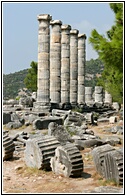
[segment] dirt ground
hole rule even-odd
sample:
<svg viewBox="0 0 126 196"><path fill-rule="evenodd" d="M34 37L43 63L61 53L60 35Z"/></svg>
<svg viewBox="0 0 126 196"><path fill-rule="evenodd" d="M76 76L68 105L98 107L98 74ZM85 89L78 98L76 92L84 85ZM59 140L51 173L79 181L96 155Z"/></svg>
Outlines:
<svg viewBox="0 0 126 196"><path fill-rule="evenodd" d="M117 186L115 183L110 181L108 182L99 175L96 171L92 158L91 153L91 148L87 148L81 151L84 163L84 169L81 177L77 178L68 178L58 175L54 174L52 171L48 171L40 170L32 168L28 168L25 164L24 157L24 151L18 151L20 152L15 151L12 159L8 161L4 161L3 164L3 194L6 193L11 193L9 194L18 193L22 194L31 193L49 193L47 194L61 193L65 194L66 193L87 193L91 191L96 187L101 186ZM107 123L99 123L99 125L90 127L94 132L94 133L102 138L106 135L103 131L105 128L113 126ZM14 134L19 131L30 131L31 129L32 128L28 127L22 130L14 130ZM119 148L117 147L122 147L123 144L121 144L115 147ZM123 138L122 134L118 136ZM110 135L108 132L107 134ZM11 131L10 134L12 134Z"/></svg>

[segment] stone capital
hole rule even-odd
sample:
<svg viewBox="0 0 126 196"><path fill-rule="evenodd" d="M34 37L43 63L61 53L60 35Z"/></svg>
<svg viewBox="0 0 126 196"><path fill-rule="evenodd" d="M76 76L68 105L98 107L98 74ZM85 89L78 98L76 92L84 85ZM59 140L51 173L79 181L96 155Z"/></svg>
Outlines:
<svg viewBox="0 0 126 196"><path fill-rule="evenodd" d="M86 40L86 37L87 39L86 34L78 34L78 38L83 38L83 36Z"/></svg>
<svg viewBox="0 0 126 196"><path fill-rule="evenodd" d="M50 23L50 25L62 25L62 21L58 20L51 20Z"/></svg>
<svg viewBox="0 0 126 196"><path fill-rule="evenodd" d="M52 20L52 16L48 14L41 14L37 16L37 19L40 20Z"/></svg>
<svg viewBox="0 0 126 196"><path fill-rule="evenodd" d="M76 29L72 29L70 32L70 34L78 34L80 32Z"/></svg>
<svg viewBox="0 0 126 196"><path fill-rule="evenodd" d="M71 26L66 24L65 24L61 26L61 29L64 30L71 30Z"/></svg>

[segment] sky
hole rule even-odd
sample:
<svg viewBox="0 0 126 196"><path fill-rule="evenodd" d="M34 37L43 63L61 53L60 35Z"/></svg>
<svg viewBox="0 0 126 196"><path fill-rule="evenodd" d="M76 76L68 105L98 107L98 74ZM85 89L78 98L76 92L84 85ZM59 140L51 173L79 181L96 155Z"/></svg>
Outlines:
<svg viewBox="0 0 126 196"><path fill-rule="evenodd" d="M94 59L99 58L97 54L89 43L89 38L93 29L95 29L101 34L106 35L106 31L109 30L114 23L115 17L113 11L110 9L109 2L105 3L101 2L59 2L27 2L28 3L22 2L10 2L2 3L2 49L3 53L2 54L3 73L6 74L13 73L22 70L30 68L31 61L37 62L38 52L38 26L37 15L42 14L48 14L52 15L52 20L61 20L63 24L70 24L72 29L78 29L79 33L86 34L87 37L86 42L86 60Z"/></svg>

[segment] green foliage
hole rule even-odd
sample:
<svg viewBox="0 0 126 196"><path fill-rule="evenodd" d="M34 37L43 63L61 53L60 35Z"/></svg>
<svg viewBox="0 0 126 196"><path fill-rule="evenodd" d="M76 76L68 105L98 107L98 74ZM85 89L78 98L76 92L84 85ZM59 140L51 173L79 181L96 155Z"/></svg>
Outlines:
<svg viewBox="0 0 126 196"><path fill-rule="evenodd" d="M24 88L26 87L23 81L26 76L28 72L28 70L26 69L18 72L17 72L5 75L4 73L3 76L3 97L4 99L8 99L15 98L18 94L19 89Z"/></svg>
<svg viewBox="0 0 126 196"><path fill-rule="evenodd" d="M37 91L37 67L38 63L33 61L32 61L30 65L32 67L28 69L28 73L24 80L24 82L27 88L33 92L33 91Z"/></svg>
<svg viewBox="0 0 126 196"><path fill-rule="evenodd" d="M114 11L115 15L115 26L114 24L108 32L107 30L107 38L105 38L105 36L99 34L95 29L91 32L91 36L89 39L89 41L92 45L95 51L97 51L100 60L103 62L104 66L104 70L101 77L98 81L98 85L102 85L112 96L113 97L113 101L117 101L121 103L122 103L123 99L123 3L110 3L110 8Z"/></svg>
<svg viewBox="0 0 126 196"><path fill-rule="evenodd" d="M85 70L86 68L85 73L86 71L85 78L85 86L87 87L91 87L89 86L93 87L93 91L95 86L96 86L98 79L97 74L101 75L102 71L103 73L104 66L101 61L100 59L92 59L88 61L86 61L86 66Z"/></svg>

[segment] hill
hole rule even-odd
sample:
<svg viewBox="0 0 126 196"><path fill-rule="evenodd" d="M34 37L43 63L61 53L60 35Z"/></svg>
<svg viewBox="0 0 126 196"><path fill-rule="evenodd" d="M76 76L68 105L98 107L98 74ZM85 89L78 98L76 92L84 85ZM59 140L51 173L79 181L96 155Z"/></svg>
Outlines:
<svg viewBox="0 0 126 196"><path fill-rule="evenodd" d="M26 70L22 70L14 73L7 74L3 74L3 99L10 99L15 98L18 94L18 92L20 88L24 88L25 86L24 82L24 78L25 78L28 72L28 69L24 69Z"/></svg>
<svg viewBox="0 0 126 196"><path fill-rule="evenodd" d="M24 79L26 76L28 72L28 69L26 69L13 73L7 74L3 74L3 99L9 99L16 98L16 97L18 94L19 89L26 87L24 83ZM86 61L86 68L85 73L86 71L85 80L85 86L92 86L94 88L95 84L96 86L97 78L102 75L100 74L102 73L104 66L103 68L102 62L98 59L91 59L90 61Z"/></svg>

